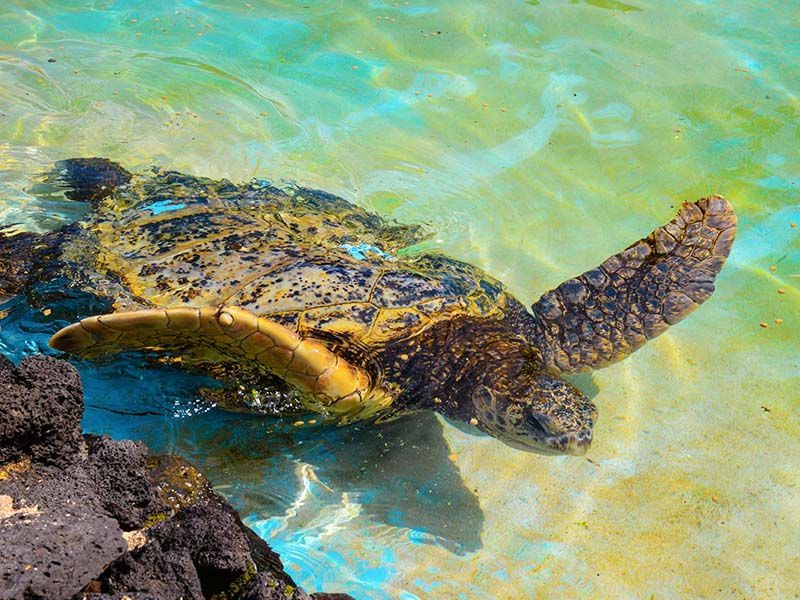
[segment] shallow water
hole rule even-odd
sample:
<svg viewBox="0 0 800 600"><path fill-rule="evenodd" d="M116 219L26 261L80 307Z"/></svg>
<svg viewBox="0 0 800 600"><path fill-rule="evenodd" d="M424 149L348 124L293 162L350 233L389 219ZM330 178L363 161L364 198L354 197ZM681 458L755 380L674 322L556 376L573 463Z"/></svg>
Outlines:
<svg viewBox="0 0 800 600"><path fill-rule="evenodd" d="M155 450L183 453L205 470L217 486L281 554L291 574L307 589L342 590L361 598L577 597L794 597L800 564L800 227L800 118L800 7L795 3L616 0L489 2L295 2L6 0L0 8L0 223L44 231L79 217L86 207L30 190L38 173L60 157L102 155L139 169L155 164L196 174L245 180L254 176L326 189L397 221L424 223L435 234L428 243L500 277L526 304L567 277L589 268L670 218L679 202L715 192L728 196L739 212L739 237L712 299L689 318L625 361L581 381L601 410L593 447L585 459L525 454L429 414L377 427L293 428L289 422L206 410L195 398L196 386L209 383L126 356L99 366L80 363L87 390L86 430L144 439ZM12 301L0 323L0 349L16 357L43 349L54 322Z"/></svg>

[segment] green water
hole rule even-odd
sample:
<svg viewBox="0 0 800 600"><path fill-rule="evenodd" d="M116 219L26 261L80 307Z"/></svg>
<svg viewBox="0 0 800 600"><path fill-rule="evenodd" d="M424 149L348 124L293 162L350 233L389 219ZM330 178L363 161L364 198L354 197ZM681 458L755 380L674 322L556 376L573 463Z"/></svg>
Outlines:
<svg viewBox="0 0 800 600"><path fill-rule="evenodd" d="M197 462L263 536L280 551L291 573L308 589L342 590L360 598L682 597L795 597L800 566L800 226L800 125L800 6L797 2L594 0L506 2L164 1L5 0L0 8L0 223L43 231L82 215L81 205L26 192L53 160L73 156L106 155L134 169L153 165L241 181L256 176L322 188L400 222L422 222L433 234L430 245L478 265L504 281L526 304L567 277L589 268L670 218L679 202L712 193L726 194L739 212L739 237L714 297L695 314L626 361L593 375L600 417L589 459L528 455L425 414L377 429L294 429L280 422L195 408L193 379L127 362L82 367L87 386L87 429L143 438L155 449L182 452ZM18 356L44 346L48 320L15 304L0 325L2 350ZM135 417L108 412L109 407L132 409ZM120 399L120 380L131 393Z"/></svg>

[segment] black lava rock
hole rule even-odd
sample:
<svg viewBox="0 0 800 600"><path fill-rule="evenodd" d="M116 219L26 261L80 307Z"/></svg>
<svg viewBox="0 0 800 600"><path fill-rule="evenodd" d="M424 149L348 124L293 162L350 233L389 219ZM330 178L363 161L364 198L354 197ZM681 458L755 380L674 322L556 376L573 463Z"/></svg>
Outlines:
<svg viewBox="0 0 800 600"><path fill-rule="evenodd" d="M82 436L80 430L83 402L79 374L66 362L38 355L24 360L18 368L0 355L0 600L25 599L159 600L216 598L220 600L345 600L351 597L343 594L306 595L284 570L279 557L264 541L243 524L233 508L213 488L200 472L177 456L151 456L143 443L113 440L106 436Z"/></svg>
<svg viewBox="0 0 800 600"><path fill-rule="evenodd" d="M162 507L157 494L149 478L146 463L149 449L142 443L125 440L117 442L106 436L90 439L88 451L87 470L92 478L94 487L106 511L118 521L123 529L130 530L142 527L147 516L159 511Z"/></svg>
<svg viewBox="0 0 800 600"><path fill-rule="evenodd" d="M28 506L4 511L0 508L0 515L6 515L2 520L2 543L0 547L0 598L5 600L20 599L48 599L71 598L87 584L116 557L128 549L118 524L113 519L75 503L66 508L62 506Z"/></svg>
<svg viewBox="0 0 800 600"><path fill-rule="evenodd" d="M2 407L0 418L0 464L27 456L36 462L47 465L65 465L78 459L83 447L80 425L83 409L82 387L78 373L67 363L51 357L37 356L25 358L17 370L6 357L0 356L0 400Z"/></svg>
<svg viewBox="0 0 800 600"><path fill-rule="evenodd" d="M158 541L150 541L140 548L122 555L103 572L98 580L99 586L105 593L99 596L89 596L94 599L99 598L115 597L132 592L143 592L152 594L159 598L203 598L202 583L190 555L186 552L166 550Z"/></svg>

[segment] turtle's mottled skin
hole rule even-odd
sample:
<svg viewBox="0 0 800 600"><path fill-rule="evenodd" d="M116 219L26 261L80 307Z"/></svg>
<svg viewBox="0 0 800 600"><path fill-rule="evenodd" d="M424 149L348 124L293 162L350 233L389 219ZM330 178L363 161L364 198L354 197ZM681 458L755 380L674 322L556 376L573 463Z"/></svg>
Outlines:
<svg viewBox="0 0 800 600"><path fill-rule="evenodd" d="M157 348L178 359L188 367L212 374L232 385L216 398L229 408L264 409L263 394L281 389L285 409L292 401L342 421L429 408L470 423L516 447L551 453L583 453L591 442L596 409L589 399L559 376L617 362L684 317L709 297L735 237L736 217L728 201L715 196L684 205L672 221L590 271L541 296L529 312L495 280L473 266L441 255L409 250L421 237L416 227L395 226L337 197L303 188L287 192L257 181L243 186L164 171L133 177L118 165L102 159L75 159L57 164L56 179L68 185L70 198L91 201L95 211L77 224L45 236L20 235L0 237L0 295L16 293L31 285L30 278L65 277L73 286L110 299L113 314L90 317L57 333L51 342L54 347L89 357L130 348Z"/></svg>

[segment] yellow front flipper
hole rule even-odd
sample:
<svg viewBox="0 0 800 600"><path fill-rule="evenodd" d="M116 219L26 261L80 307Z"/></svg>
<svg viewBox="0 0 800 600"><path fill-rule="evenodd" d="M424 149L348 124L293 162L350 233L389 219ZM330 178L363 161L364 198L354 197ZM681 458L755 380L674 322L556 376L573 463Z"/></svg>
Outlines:
<svg viewBox="0 0 800 600"><path fill-rule="evenodd" d="M57 332L50 340L50 347L85 357L116 353L126 349L152 348L168 351L172 348L206 348L228 360L249 363L280 377L300 391L308 400L307 409L349 418L364 417L388 408L393 398L373 382L367 372L343 359L315 340L301 338L298 334L271 320L258 317L241 307L223 306L218 308L191 308L153 309L88 317Z"/></svg>

